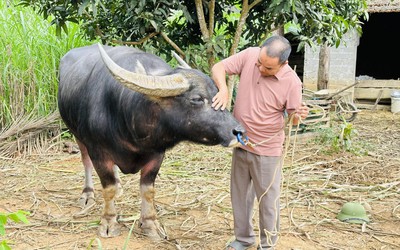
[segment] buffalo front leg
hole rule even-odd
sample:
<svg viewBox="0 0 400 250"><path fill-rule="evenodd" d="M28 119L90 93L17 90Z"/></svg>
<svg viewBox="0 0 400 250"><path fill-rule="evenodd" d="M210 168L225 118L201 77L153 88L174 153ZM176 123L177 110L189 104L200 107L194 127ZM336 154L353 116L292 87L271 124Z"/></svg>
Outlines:
<svg viewBox="0 0 400 250"><path fill-rule="evenodd" d="M99 228L97 233L102 237L114 237L120 235L121 231L121 227L117 221L117 211L115 205L115 199L120 191L120 183L117 179L115 175L115 167L114 163L110 160L104 159L99 160L94 160L93 163L97 173L99 177L103 188L102 193L104 201L103 215L102 215Z"/></svg>
<svg viewBox="0 0 400 250"><path fill-rule="evenodd" d="M159 170L164 154L158 155L153 159L149 161L141 171L140 185L141 203L141 209L140 226L144 234L154 240L165 239L167 238L165 231L162 227L158 221L154 204L155 189L154 186L155 179Z"/></svg>
<svg viewBox="0 0 400 250"><path fill-rule="evenodd" d="M114 237L120 235L121 231L121 227L118 223L117 218L117 213L115 205L114 199L117 195L118 189L117 185L110 185L105 188L102 190L104 201L104 209L99 228L98 232L101 237Z"/></svg>

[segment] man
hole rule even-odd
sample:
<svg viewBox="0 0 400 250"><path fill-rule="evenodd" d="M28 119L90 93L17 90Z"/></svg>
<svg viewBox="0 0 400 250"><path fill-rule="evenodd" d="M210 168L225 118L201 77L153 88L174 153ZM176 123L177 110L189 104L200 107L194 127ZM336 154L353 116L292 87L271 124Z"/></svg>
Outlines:
<svg viewBox="0 0 400 250"><path fill-rule="evenodd" d="M307 117L309 109L302 102L302 84L297 75L288 64L288 58L291 52L291 46L288 40L282 36L272 36L266 40L261 47L250 47L214 65L212 69L212 76L219 90L213 99L213 107L217 110L226 108L228 101L228 92L226 84L226 75L241 75L233 113L245 128L252 146L247 145L234 149L232 158L231 181L231 199L233 210L235 240L228 245L227 249L236 250L245 249L255 244L256 239L251 219L255 196L259 203L259 221L260 235L259 249L273 248L276 243L279 230L279 203L283 145L285 137L284 132L285 114L292 118L294 124Z"/></svg>

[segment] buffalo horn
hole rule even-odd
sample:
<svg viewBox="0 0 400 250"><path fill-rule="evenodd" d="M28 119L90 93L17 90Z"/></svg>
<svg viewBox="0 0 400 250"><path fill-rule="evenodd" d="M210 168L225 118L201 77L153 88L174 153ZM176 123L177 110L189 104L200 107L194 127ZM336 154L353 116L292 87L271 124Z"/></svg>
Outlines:
<svg viewBox="0 0 400 250"><path fill-rule="evenodd" d="M173 55L178 62L182 67L187 69L191 69L191 67L177 54L173 51L171 51Z"/></svg>
<svg viewBox="0 0 400 250"><path fill-rule="evenodd" d="M156 76L141 74L129 71L121 67L114 62L108 55L101 44L99 42L99 50L103 61L113 76L126 87L140 93L151 96L162 97L176 96L186 91L189 87L188 81L183 75L178 73L170 75L162 76Z"/></svg>

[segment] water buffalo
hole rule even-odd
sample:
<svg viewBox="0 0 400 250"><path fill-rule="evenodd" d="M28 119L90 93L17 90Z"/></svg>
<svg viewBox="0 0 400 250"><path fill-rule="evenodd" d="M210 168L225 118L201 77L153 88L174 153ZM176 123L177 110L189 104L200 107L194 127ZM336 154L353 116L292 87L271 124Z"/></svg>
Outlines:
<svg viewBox="0 0 400 250"><path fill-rule="evenodd" d="M80 150L83 164L85 168L85 183L80 202L87 208L94 204L94 190L92 176L93 166L101 182L104 201L104 210L99 228L99 235L103 237L112 237L121 233L117 220L117 211L113 200L122 192L117 167L125 174L140 172L141 215L140 224L144 234L154 238L165 237L157 220L154 205L154 182L164 157L165 151L182 141L189 141L201 144L231 146L237 143L235 134L244 133L243 129L228 111L216 111L211 106L211 99L217 92L217 88L209 77L197 70L180 67L173 69L159 57L136 49L124 46L110 47L101 44L72 49L60 60L59 77L58 104L60 114L67 127L75 137Z"/></svg>

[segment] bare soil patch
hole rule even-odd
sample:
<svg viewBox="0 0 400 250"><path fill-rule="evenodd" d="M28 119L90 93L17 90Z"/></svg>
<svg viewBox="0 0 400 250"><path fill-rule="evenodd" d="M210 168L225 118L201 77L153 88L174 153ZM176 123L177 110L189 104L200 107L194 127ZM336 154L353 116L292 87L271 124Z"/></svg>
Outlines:
<svg viewBox="0 0 400 250"><path fill-rule="evenodd" d="M77 203L83 185L84 175L79 154L70 154L60 151L14 159L0 159L0 212L11 212L25 210L30 212L28 225L8 223L5 237L12 249L223 249L232 238L233 226L229 192L229 180L231 149L218 146L208 147L187 143L182 143L168 152L156 182L156 201L159 219L167 231L169 239L161 242L152 242L142 235L137 226L140 208L139 175L121 175L124 194L116 202L124 229L121 236L108 239L97 237L97 227L102 211L102 201L100 183L95 175L96 197L97 204L86 217L74 219L72 215L80 210ZM361 146L368 151L360 154L345 152L327 154L327 147L312 141L297 140L294 149L292 143L285 160L283 189L281 199L281 232L277 249L400 249L400 116L384 111L362 111L352 124L359 134L352 139L355 146ZM365 207L371 222L365 226L340 222L335 217L346 201L361 202ZM257 211L253 219L257 222Z"/></svg>

